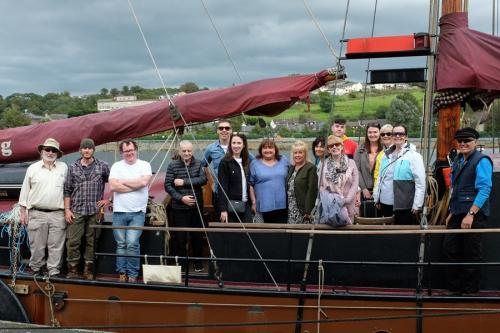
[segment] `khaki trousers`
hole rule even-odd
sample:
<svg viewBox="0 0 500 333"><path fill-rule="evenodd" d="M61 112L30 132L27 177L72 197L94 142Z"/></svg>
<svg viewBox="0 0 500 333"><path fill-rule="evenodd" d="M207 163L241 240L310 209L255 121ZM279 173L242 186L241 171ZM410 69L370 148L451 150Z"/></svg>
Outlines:
<svg viewBox="0 0 500 333"><path fill-rule="evenodd" d="M60 273L60 269L66 235L66 223L64 217L64 211L60 210L51 212L44 212L33 209L28 212L28 234L31 253L30 266L33 271L38 271L46 264L49 275L56 275ZM46 248L48 251L47 259L45 259Z"/></svg>

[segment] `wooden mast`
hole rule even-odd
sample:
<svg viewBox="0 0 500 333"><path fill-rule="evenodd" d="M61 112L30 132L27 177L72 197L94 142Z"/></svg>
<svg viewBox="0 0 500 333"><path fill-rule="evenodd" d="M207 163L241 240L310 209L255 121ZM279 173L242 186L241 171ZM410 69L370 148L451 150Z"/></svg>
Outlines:
<svg viewBox="0 0 500 333"><path fill-rule="evenodd" d="M460 117L461 107L459 102L440 109L438 113L437 146L437 161L446 161L449 150L456 145L454 141L454 134L460 127ZM460 12L467 12L467 4L468 0L442 0L442 16L453 13Z"/></svg>

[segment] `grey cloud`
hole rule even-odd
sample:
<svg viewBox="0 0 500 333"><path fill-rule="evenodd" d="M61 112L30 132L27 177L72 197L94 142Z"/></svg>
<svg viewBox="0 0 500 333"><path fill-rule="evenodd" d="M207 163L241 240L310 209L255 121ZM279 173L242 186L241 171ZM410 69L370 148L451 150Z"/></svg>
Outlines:
<svg viewBox="0 0 500 333"><path fill-rule="evenodd" d="M5 47L0 55L0 94L5 96L15 92L30 92L43 93L66 90L74 94L95 93L104 87L108 88L135 85L154 88L160 85L148 54L125 0L92 0L82 1L18 0L0 2L0 37ZM333 66L335 62L322 37L310 19L301 0L259 0L245 1L223 0L204 0L244 80L248 81L294 73L314 72ZM222 87L239 82L199 0L132 0L137 15L167 86L177 86L188 81L195 81L199 86ZM413 1L379 0L375 29L375 35L389 35L406 34L428 30L428 0ZM308 0L309 5L337 53L344 19L346 1ZM351 0L346 30L346 38L369 36L371 31L374 0ZM491 27L490 0L476 0L470 4L470 27L490 33ZM372 68L382 67L423 66L426 59L372 60ZM366 60L344 61L350 79L364 80Z"/></svg>

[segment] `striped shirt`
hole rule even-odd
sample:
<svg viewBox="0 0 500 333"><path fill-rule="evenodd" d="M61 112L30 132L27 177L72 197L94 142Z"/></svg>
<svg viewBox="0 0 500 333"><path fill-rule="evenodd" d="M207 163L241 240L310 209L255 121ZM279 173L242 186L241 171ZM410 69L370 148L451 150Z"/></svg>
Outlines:
<svg viewBox="0 0 500 333"><path fill-rule="evenodd" d="M80 158L68 167L68 170L64 187L64 197L66 198L71 197L71 209L72 211L82 215L94 215L98 210L96 202L103 199L105 184L108 180L110 171L109 166L106 162L96 159L88 166L83 166Z"/></svg>

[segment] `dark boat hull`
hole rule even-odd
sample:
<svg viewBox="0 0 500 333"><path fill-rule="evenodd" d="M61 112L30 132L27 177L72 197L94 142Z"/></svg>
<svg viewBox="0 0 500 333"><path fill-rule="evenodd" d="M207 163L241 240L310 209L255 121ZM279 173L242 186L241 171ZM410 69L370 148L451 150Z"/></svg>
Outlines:
<svg viewBox="0 0 500 333"><path fill-rule="evenodd" d="M282 292L232 288L218 289L210 287L150 286L104 282L69 281L57 278L53 283L56 296L63 295L62 301L56 301L54 316L62 327L74 327L125 332L201 332L293 332L296 327L297 305L300 297L305 297L302 331L316 331L318 316L318 293ZM436 332L443 331L466 332L494 332L500 323L498 312L499 299L495 297L481 298L460 298L454 297L420 298L397 291L389 292L385 295L364 290L358 294L335 294L325 291L320 302L324 314L320 318L321 332ZM33 323L50 325L52 318L48 299L30 278L18 280L18 284L28 285L29 294L18 296ZM8 277L4 276L3 280L8 281Z"/></svg>

